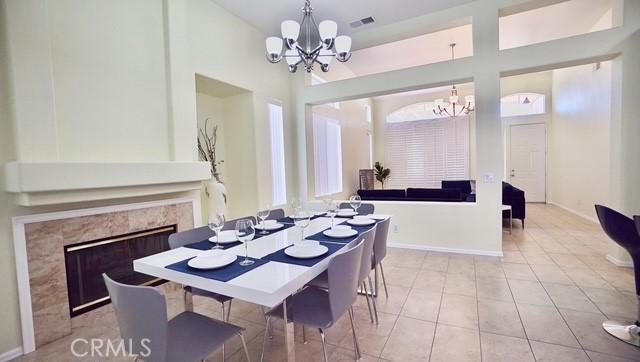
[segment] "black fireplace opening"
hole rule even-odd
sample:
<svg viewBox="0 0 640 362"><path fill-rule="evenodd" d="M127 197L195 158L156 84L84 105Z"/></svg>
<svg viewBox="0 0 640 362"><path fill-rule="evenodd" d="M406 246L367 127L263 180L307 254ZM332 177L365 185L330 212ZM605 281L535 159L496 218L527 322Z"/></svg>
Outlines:
<svg viewBox="0 0 640 362"><path fill-rule="evenodd" d="M111 278L121 283L133 285L159 285L166 281L133 271L133 260L168 250L168 236L176 232L176 225L170 225L101 239L65 246L65 257L70 315L74 317L109 303L110 301L104 281L101 273L106 273Z"/></svg>

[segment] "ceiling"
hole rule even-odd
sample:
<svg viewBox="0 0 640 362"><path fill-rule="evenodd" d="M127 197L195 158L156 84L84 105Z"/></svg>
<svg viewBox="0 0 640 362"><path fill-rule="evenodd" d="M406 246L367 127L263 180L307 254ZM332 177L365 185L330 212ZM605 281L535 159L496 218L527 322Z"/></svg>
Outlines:
<svg viewBox="0 0 640 362"><path fill-rule="evenodd" d="M338 34L352 35L357 32L392 23L472 2L473 0L379 0L375 1L367 0L312 0L311 4L314 10L314 16L317 22L328 19L338 22ZM304 0L270 0L266 1L246 0L212 0L230 12L256 27L266 35L280 35L280 23L284 20L291 19L300 22L302 15L301 10L304 4ZM370 16L375 19L375 23L355 28L350 28L349 23Z"/></svg>

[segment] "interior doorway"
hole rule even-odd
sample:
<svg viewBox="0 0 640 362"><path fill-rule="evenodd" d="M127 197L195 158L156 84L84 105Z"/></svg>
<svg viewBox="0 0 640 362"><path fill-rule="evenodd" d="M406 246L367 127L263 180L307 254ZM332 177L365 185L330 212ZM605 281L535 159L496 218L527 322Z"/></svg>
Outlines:
<svg viewBox="0 0 640 362"><path fill-rule="evenodd" d="M513 186L525 191L527 202L546 202L546 170L547 166L546 147L546 125L541 123L539 124L510 125L510 158L509 181Z"/></svg>

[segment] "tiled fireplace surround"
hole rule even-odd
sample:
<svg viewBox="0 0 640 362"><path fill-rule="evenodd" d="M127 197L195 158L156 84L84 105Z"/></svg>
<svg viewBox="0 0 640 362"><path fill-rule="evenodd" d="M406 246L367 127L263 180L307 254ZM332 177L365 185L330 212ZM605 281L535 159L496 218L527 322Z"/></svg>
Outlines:
<svg viewBox="0 0 640 362"><path fill-rule="evenodd" d="M109 306L102 307L75 318L70 317L68 300L64 250L64 246L169 225L177 225L178 232L192 228L196 222L194 216L197 201L189 199L174 199L147 203L134 204L47 214L25 217L25 220L14 220L14 234L19 284L24 348L26 352L71 334L77 318L84 320L98 318ZM25 262L28 273L25 275Z"/></svg>

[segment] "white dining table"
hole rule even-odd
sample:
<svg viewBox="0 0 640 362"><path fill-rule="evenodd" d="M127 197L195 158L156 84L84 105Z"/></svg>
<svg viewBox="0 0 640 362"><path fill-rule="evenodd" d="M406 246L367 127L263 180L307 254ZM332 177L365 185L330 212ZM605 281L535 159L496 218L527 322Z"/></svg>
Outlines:
<svg viewBox="0 0 640 362"><path fill-rule="evenodd" d="M134 271L181 284L228 296L252 303L271 308L284 303L285 344L288 361L295 361L294 334L293 324L288 322L286 312L286 298L292 295L317 276L327 269L331 257L326 258L310 267L272 261L251 270L235 278L225 282L219 281L165 268L165 266L196 256L203 251L186 247L181 247L134 260ZM301 237L301 230L296 227L291 227L248 242L248 255L253 258L260 258L290 245ZM309 225L304 230L304 235L309 236L327 229L331 224L331 219L327 217L321 217L310 221ZM238 245L225 250L242 258L245 254L245 245ZM349 220L335 217L334 223L338 224Z"/></svg>

